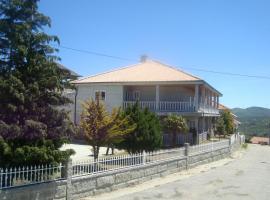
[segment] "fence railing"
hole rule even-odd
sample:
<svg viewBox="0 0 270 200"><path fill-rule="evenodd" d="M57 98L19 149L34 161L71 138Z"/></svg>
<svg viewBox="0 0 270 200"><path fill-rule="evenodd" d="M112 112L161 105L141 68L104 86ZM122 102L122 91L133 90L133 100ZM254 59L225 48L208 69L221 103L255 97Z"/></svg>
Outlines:
<svg viewBox="0 0 270 200"><path fill-rule="evenodd" d="M176 137L176 142L175 140L176 145L185 145L183 144L187 143L193 144L194 143L193 138L193 133L185 133L183 134L177 134ZM163 145L166 147L173 146L173 134L168 133L164 133L162 137L163 137Z"/></svg>
<svg viewBox="0 0 270 200"><path fill-rule="evenodd" d="M219 149L226 148L230 146L230 144L229 140L221 140L223 141L214 142L203 144L198 145L190 146L189 151L190 154L195 154L203 152L214 151Z"/></svg>
<svg viewBox="0 0 270 200"><path fill-rule="evenodd" d="M72 177L75 177L88 175L92 175L100 173L105 173L111 171L119 171L119 170L137 167L165 161L180 159L185 159L187 155L193 155L225 148L230 148L231 139L229 140L225 140L203 144L196 145L192 146L165 150L161 150L150 152L146 152L135 154L118 155L118 156L87 160L72 162ZM67 170L63 165L56 166L48 165L43 166L25 167L2 169L0 167L0 189L8 188L39 183L62 179L66 178ZM241 138L240 137L236 139L238 143Z"/></svg>
<svg viewBox="0 0 270 200"><path fill-rule="evenodd" d="M28 167L24 167L4 168L0 168L0 189L9 188L19 186L32 184L46 182L54 180L58 180L64 178L63 171L63 167L61 164L57 166L49 165L41 165Z"/></svg>
<svg viewBox="0 0 270 200"><path fill-rule="evenodd" d="M121 155L108 158L100 158L94 161L93 160L89 160L77 161L72 163L73 175L73 177L87 175L91 175L99 173L105 173L103 172L113 171L139 166L145 165L158 162L174 159L181 157L184 157L185 153L185 148L176 148L178 149L162 150L151 152L146 152L134 154Z"/></svg>

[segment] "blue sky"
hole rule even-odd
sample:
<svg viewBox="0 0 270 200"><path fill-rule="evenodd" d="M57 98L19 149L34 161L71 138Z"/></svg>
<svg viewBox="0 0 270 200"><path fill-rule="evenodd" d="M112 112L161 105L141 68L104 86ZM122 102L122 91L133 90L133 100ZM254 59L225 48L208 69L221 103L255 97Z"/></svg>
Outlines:
<svg viewBox="0 0 270 200"><path fill-rule="evenodd" d="M135 60L131 61L120 60L76 52L60 48L61 63L84 76L90 75L135 63L142 54L147 54L149 57L177 67L188 68L195 68L244 74L270 76L270 1L255 0L145 0L57 0L44 0L39 3L39 10L52 19L52 27L46 32L60 36L61 45L84 50L99 52ZM189 69L187 71L204 79L224 94L220 101L230 107L239 107L260 106L270 108L270 79L260 79L213 74Z"/></svg>

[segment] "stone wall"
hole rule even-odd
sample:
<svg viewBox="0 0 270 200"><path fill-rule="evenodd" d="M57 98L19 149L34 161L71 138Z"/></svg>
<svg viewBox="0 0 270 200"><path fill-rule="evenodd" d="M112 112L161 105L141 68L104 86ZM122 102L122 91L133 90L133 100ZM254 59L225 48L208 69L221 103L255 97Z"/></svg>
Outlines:
<svg viewBox="0 0 270 200"><path fill-rule="evenodd" d="M18 187L14 187L14 188L0 190L0 200L51 200L53 199L58 200L62 200L66 199L66 180L61 180L59 181L53 181L49 182L30 185Z"/></svg>
<svg viewBox="0 0 270 200"><path fill-rule="evenodd" d="M53 199L57 200L64 199L76 199L83 197L90 196L122 188L144 182L151 179L163 176L200 165L218 160L229 156L232 150L239 148L239 145L234 145L233 148L228 147L211 152L204 152L169 161L167 161L135 167L89 176L84 176L69 178L65 180L20 187L14 188L12 189L0 190L0 200L9 199L7 200L20 199L37 200Z"/></svg>

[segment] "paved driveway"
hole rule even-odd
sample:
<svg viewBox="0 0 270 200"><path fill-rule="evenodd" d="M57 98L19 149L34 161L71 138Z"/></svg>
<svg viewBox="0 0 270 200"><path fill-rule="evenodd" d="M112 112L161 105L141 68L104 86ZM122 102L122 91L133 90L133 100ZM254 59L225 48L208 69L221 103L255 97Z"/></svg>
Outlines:
<svg viewBox="0 0 270 200"><path fill-rule="evenodd" d="M250 199L255 200L270 200L270 147L266 146L249 145L248 149L239 159L227 159L227 161L218 161L220 165L216 167L214 163L206 168L199 167L196 173L181 176L181 174L170 175L171 182L167 177L158 179L158 184L146 183L130 188L123 189L99 196L97 196L93 199L136 200L167 199L179 199L190 200L205 199L210 200L214 199L239 200L246 200ZM196 168L189 171L196 170Z"/></svg>

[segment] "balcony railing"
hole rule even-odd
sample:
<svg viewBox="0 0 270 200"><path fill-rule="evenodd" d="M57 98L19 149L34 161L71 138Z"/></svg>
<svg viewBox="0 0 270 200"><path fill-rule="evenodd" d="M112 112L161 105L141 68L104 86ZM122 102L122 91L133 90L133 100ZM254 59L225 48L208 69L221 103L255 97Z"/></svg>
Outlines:
<svg viewBox="0 0 270 200"><path fill-rule="evenodd" d="M191 102L172 102L163 101L159 102L159 111L163 112L163 111L165 112L170 111L168 112L172 111L171 112L177 111L184 112L193 112L195 111L195 107L193 103Z"/></svg>
<svg viewBox="0 0 270 200"><path fill-rule="evenodd" d="M206 113L219 114L219 110L216 108L210 105L205 104L201 103L199 105L199 111L202 112Z"/></svg>
<svg viewBox="0 0 270 200"><path fill-rule="evenodd" d="M154 111L156 110L156 102L154 101L138 101L139 107L143 109L145 108L149 108L147 109ZM126 108L128 107L128 105L132 106L137 103L135 102L137 101L124 101L123 103L123 107Z"/></svg>
<svg viewBox="0 0 270 200"><path fill-rule="evenodd" d="M140 108L147 108L153 111L168 112L193 112L195 111L195 107L193 103L191 102L174 102L160 101L157 105L155 101L138 101ZM123 103L123 107L127 109L128 105L133 105L137 102L135 101L124 101Z"/></svg>
<svg viewBox="0 0 270 200"><path fill-rule="evenodd" d="M193 101L188 101L184 102L178 101L160 101L157 105L155 101L138 101L139 107L145 109L143 108L147 108L152 111L161 112L196 112L196 107ZM219 113L218 109L215 108L209 105L200 104L198 112L210 113L217 114ZM123 103L123 107L124 109L128 107L128 105L133 105L137 102L135 101L124 101Z"/></svg>

